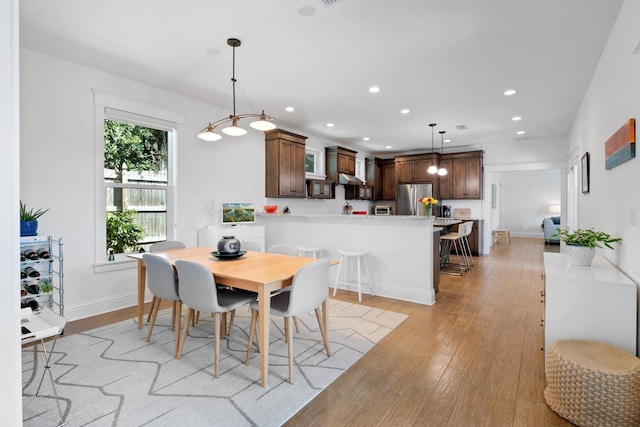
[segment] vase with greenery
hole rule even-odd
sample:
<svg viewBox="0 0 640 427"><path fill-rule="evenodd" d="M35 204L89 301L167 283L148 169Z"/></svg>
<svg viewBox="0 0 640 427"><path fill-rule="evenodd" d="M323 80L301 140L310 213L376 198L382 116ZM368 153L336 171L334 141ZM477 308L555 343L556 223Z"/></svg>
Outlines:
<svg viewBox="0 0 640 427"><path fill-rule="evenodd" d="M608 233L591 229L578 229L571 231L564 229L560 229L551 237L558 237L568 245L567 252L569 254L572 264L590 266L595 254L595 248L603 248L605 247L614 250L613 243L621 243L622 239L613 237Z"/></svg>
<svg viewBox="0 0 640 427"><path fill-rule="evenodd" d="M35 209L27 209L26 205L20 201L20 236L33 236L37 235L38 223L38 219L48 211L48 209L43 210L41 209L33 210Z"/></svg>

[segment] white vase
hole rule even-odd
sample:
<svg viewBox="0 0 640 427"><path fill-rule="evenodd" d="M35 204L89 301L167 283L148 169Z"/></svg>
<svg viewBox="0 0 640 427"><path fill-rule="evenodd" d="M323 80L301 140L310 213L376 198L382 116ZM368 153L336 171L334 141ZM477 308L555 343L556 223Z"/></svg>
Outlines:
<svg viewBox="0 0 640 427"><path fill-rule="evenodd" d="M584 246L575 246L567 245L566 251L568 254L572 265L583 266L591 266L595 253L595 248L592 248Z"/></svg>

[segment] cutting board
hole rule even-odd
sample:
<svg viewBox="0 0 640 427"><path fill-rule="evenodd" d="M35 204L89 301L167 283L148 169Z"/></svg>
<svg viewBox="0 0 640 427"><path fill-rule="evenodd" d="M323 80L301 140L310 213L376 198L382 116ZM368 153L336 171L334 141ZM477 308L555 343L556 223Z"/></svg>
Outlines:
<svg viewBox="0 0 640 427"><path fill-rule="evenodd" d="M454 208L453 211L453 216L454 218L465 219L469 219L471 216L471 209L469 208Z"/></svg>

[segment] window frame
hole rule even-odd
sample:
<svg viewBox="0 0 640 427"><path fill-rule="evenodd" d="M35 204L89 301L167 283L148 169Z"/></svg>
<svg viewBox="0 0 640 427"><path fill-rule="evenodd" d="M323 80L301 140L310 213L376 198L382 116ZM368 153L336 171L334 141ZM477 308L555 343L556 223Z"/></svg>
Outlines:
<svg viewBox="0 0 640 427"><path fill-rule="evenodd" d="M311 154L314 158L314 172L307 172L305 167L305 177L308 179L326 179L325 170L325 163L324 154L321 150L309 147L305 147L305 166L306 164L306 156Z"/></svg>
<svg viewBox="0 0 640 427"><path fill-rule="evenodd" d="M123 254L116 254L116 261L107 261L106 244L106 191L107 185L104 181L104 120L109 119L127 122L142 126L168 131L168 147L167 186L150 185L154 189L166 189L167 213L167 240L176 240L177 212L177 175L176 171L178 162L177 145L184 121L184 114L153 105L94 90L94 135L95 159L94 176L95 184L94 229L95 257L94 267L96 272L109 271L136 267L136 261ZM145 184L136 188L148 187Z"/></svg>

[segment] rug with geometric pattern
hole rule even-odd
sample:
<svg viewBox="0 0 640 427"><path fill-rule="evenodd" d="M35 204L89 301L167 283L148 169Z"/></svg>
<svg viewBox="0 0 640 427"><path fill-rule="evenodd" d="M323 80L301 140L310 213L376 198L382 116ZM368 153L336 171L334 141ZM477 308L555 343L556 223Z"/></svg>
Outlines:
<svg viewBox="0 0 640 427"><path fill-rule="evenodd" d="M65 421L71 426L279 426L296 413L384 337L408 317L402 314L335 300L329 300L329 336L331 356L326 356L314 312L299 318L300 331L294 334L294 384L288 384L287 346L283 339L283 319L271 316L270 328L269 387L261 387L259 356L255 346L249 367L244 362L246 353L250 315L247 308L238 309L231 336L220 342L220 377L213 376L213 318L202 315L198 324L190 328L180 360L173 357L174 334L169 327L171 310L159 313L150 343L146 342L147 325L138 330L135 318L58 339L51 360L51 371L54 377ZM40 383L44 362L41 346L23 349L23 426L54 426L59 424L59 416L50 379L45 376L39 396L31 397Z"/></svg>

